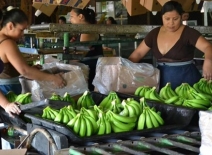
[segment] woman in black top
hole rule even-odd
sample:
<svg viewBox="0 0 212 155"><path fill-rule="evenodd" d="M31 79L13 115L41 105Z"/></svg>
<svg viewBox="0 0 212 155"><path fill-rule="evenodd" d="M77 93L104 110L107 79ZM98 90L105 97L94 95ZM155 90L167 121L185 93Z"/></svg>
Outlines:
<svg viewBox="0 0 212 155"><path fill-rule="evenodd" d="M89 47L88 46L89 50L85 57L81 62L89 66L90 71L89 72L88 86L90 91L92 91L94 90L94 86L92 84L93 80L95 76L96 69L96 65L98 58L99 57L103 56L103 52L102 45L93 45ZM96 24L96 18L95 20L96 15L94 11L93 10L88 8L80 9L76 8L72 8L71 12L70 13L70 22L73 24ZM96 41L101 40L101 38L99 34L79 34L77 40L81 42L86 41Z"/></svg>

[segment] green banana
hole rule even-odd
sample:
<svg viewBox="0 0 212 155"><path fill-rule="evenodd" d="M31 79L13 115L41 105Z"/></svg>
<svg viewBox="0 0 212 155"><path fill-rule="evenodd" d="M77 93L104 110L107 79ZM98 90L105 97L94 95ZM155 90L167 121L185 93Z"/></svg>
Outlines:
<svg viewBox="0 0 212 155"><path fill-rule="evenodd" d="M106 126L105 122L101 113L99 115L99 119L97 120L98 130L97 135L104 135L106 132Z"/></svg>
<svg viewBox="0 0 212 155"><path fill-rule="evenodd" d="M88 118L83 116L86 124L86 136L90 136L94 133L93 129L94 131L92 123L89 119L86 119Z"/></svg>
<svg viewBox="0 0 212 155"><path fill-rule="evenodd" d="M139 96L140 93L143 88L141 85L140 87L138 87L135 91L134 95Z"/></svg>
<svg viewBox="0 0 212 155"><path fill-rule="evenodd" d="M149 114L153 127L156 128L160 126L159 122L158 122L156 117L154 117L156 116L152 114L152 110L148 108L147 111Z"/></svg>
<svg viewBox="0 0 212 155"><path fill-rule="evenodd" d="M148 109L147 107L146 110L145 114L146 122L145 120L147 129L150 129L154 127L149 114Z"/></svg>
<svg viewBox="0 0 212 155"><path fill-rule="evenodd" d="M76 119L73 129L74 133L79 134L80 130L81 122L81 113L80 116Z"/></svg>
<svg viewBox="0 0 212 155"><path fill-rule="evenodd" d="M86 124L86 120L85 122L84 116L83 118L81 114L80 121L80 126L79 133L80 137L85 137L86 135L86 131L87 133L86 129L87 130L86 126L87 128ZM77 130L77 129L76 128L76 130Z"/></svg>
<svg viewBox="0 0 212 155"><path fill-rule="evenodd" d="M164 125L164 121L162 117L161 118L160 114L152 110L150 110L151 114L155 117L157 121L160 125Z"/></svg>
<svg viewBox="0 0 212 155"><path fill-rule="evenodd" d="M180 97L178 96L174 96L164 101L166 104L176 104L174 103L178 101Z"/></svg>
<svg viewBox="0 0 212 155"><path fill-rule="evenodd" d="M137 121L137 117L136 116L132 117L122 116L118 114L111 112L113 111L109 111L105 114L111 114L112 117L120 121L120 122L127 123L135 123Z"/></svg>
<svg viewBox="0 0 212 155"><path fill-rule="evenodd" d="M137 129L139 130L143 130L145 128L146 120L146 110L143 110L142 114L140 114L137 125Z"/></svg>
<svg viewBox="0 0 212 155"><path fill-rule="evenodd" d="M83 116L87 119L89 119L92 124L93 134L96 134L98 130L98 126L96 120L93 118L87 115L85 115Z"/></svg>
<svg viewBox="0 0 212 155"><path fill-rule="evenodd" d="M77 119L79 118L80 114L77 114L74 118L70 120L67 124L68 127L73 128Z"/></svg>

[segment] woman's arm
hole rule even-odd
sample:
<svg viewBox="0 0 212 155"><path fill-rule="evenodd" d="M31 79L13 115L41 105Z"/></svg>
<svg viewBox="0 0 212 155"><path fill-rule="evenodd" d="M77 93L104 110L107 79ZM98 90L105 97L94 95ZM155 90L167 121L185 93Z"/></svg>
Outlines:
<svg viewBox="0 0 212 155"><path fill-rule="evenodd" d="M147 52L151 49L145 44L144 39L140 44L133 52L129 57L128 59L135 63L139 62L147 53Z"/></svg>
<svg viewBox="0 0 212 155"><path fill-rule="evenodd" d="M54 82L54 84L58 87L63 87L67 84L66 83L62 77L58 74L57 75L51 74L46 73L41 71L36 68L29 66L24 59L19 50L15 42L11 40L8 39L1 43L1 50L0 52L3 52L4 54L5 55L0 54L3 61L4 62L10 62L19 73L25 77L31 79L42 81L49 81Z"/></svg>
<svg viewBox="0 0 212 155"><path fill-rule="evenodd" d="M206 40L203 36L200 36L197 41L196 44L196 46L194 46L204 53L205 61L204 59L203 70L203 77L208 80L212 80L212 47L211 43Z"/></svg>

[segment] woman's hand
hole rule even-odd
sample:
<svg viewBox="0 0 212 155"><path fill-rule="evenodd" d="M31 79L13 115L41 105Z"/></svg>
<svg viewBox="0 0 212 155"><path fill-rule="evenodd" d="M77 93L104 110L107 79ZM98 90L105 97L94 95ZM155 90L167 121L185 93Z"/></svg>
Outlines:
<svg viewBox="0 0 212 155"><path fill-rule="evenodd" d="M7 113L8 113L10 117L14 117L13 113L14 114L15 114L19 115L21 112L21 111L18 106L17 104L13 103L8 103L4 108Z"/></svg>
<svg viewBox="0 0 212 155"><path fill-rule="evenodd" d="M203 69L203 77L207 80L212 80L212 60L208 59L206 59L204 60Z"/></svg>
<svg viewBox="0 0 212 155"><path fill-rule="evenodd" d="M58 89L59 87L60 89L66 86L67 84L64 78L62 77L63 73L57 73L59 74L54 74L54 83Z"/></svg>

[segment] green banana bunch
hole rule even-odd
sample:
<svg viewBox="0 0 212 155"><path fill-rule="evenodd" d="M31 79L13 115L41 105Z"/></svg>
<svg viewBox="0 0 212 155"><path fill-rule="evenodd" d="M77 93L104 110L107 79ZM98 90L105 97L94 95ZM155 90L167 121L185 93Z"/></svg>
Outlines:
<svg viewBox="0 0 212 155"><path fill-rule="evenodd" d="M68 102L74 105L75 105L75 101L71 96L70 94L66 92L63 97L62 100L63 101Z"/></svg>
<svg viewBox="0 0 212 155"><path fill-rule="evenodd" d="M55 93L53 93L49 99L51 100L62 101L63 99L61 96Z"/></svg>
<svg viewBox="0 0 212 155"><path fill-rule="evenodd" d="M65 107L64 107L60 109L58 114L55 116L54 121L60 123L66 124L77 115L75 111L70 109L71 108Z"/></svg>
<svg viewBox="0 0 212 155"><path fill-rule="evenodd" d="M120 113L122 110L123 109L121 103L118 101L117 103L117 99L112 100L114 101L108 103L107 105L107 109L104 109L105 112L109 111L109 110L114 112L115 113Z"/></svg>
<svg viewBox="0 0 212 155"><path fill-rule="evenodd" d="M100 102L99 107L101 109L104 111L107 111L113 108L117 108L112 106L121 105L121 101L117 94L115 94L117 93L113 91L109 91L111 92ZM115 100L115 103L116 105L111 104L113 100L114 102ZM118 108L117 110L119 111Z"/></svg>
<svg viewBox="0 0 212 155"><path fill-rule="evenodd" d="M189 95L188 99L199 99L212 101L212 96L205 93L198 92L195 90L191 90L190 92L189 90Z"/></svg>
<svg viewBox="0 0 212 155"><path fill-rule="evenodd" d="M183 105L184 106L197 109L207 110L211 105L210 101L208 100L197 99L194 99L190 100L184 100Z"/></svg>
<svg viewBox="0 0 212 155"><path fill-rule="evenodd" d="M209 81L205 80L207 79L201 78L198 82L193 85L193 87L197 92L207 94L212 95L212 89L211 80Z"/></svg>
<svg viewBox="0 0 212 155"><path fill-rule="evenodd" d="M139 87L135 90L135 91L134 95L142 97L144 97L146 93L146 91L150 90L152 87L148 86L141 86Z"/></svg>
<svg viewBox="0 0 212 155"><path fill-rule="evenodd" d="M80 113L86 115L90 116L91 117L95 120L97 120L98 119L96 111L93 109L87 109L83 107L80 109ZM95 104L95 106L96 106L96 105Z"/></svg>
<svg viewBox="0 0 212 155"><path fill-rule="evenodd" d="M67 126L71 128L74 132L76 134L77 134L82 137L94 135L92 134L96 134L96 133L98 129L98 127L96 122L92 117L80 113L76 115L73 119L68 122Z"/></svg>
<svg viewBox="0 0 212 155"><path fill-rule="evenodd" d="M15 101L17 97L17 96L13 91L9 91L5 96L9 102L15 102Z"/></svg>
<svg viewBox="0 0 212 155"><path fill-rule="evenodd" d="M128 98L127 100L123 100L121 104L122 104L123 108L123 109L119 114L123 116L133 117L134 116L139 116L142 112L142 108L139 103L140 102L138 102L132 98Z"/></svg>
<svg viewBox="0 0 212 155"><path fill-rule="evenodd" d="M110 124L111 122L112 131L116 133L119 132L131 131L132 130L135 128L137 120L137 117L136 116L132 117L123 116L112 112L113 111L109 111L106 113L108 120L109 118Z"/></svg>
<svg viewBox="0 0 212 155"><path fill-rule="evenodd" d="M156 101L163 102L163 100L159 95L156 90L156 87L152 87L152 88L146 91L144 95L145 98L148 99Z"/></svg>
<svg viewBox="0 0 212 155"><path fill-rule="evenodd" d="M161 87L161 91L160 89L159 95L162 99L167 100L175 96L177 96L177 95L173 89L171 87L171 83L168 82L162 89Z"/></svg>
<svg viewBox="0 0 212 155"><path fill-rule="evenodd" d="M82 96L81 95L77 101L76 109L77 107L77 109L81 109L81 107L83 107L87 109L92 108L95 104L95 103L89 91L85 91Z"/></svg>
<svg viewBox="0 0 212 155"><path fill-rule="evenodd" d="M31 96L33 95L30 93L26 93L24 94L20 94L16 97L15 102L17 102L21 104L27 104L32 102Z"/></svg>
<svg viewBox="0 0 212 155"><path fill-rule="evenodd" d="M101 135L110 134L112 132L112 128L110 122L107 118L105 113L101 112L103 113L99 113L99 118L98 116L97 124L98 128L97 135Z"/></svg>
<svg viewBox="0 0 212 155"><path fill-rule="evenodd" d="M160 113L155 111L153 107L153 109L149 107L145 107L143 110L143 112L139 117L137 125L137 129L140 130L144 130L142 129L148 128L146 129L156 128L164 124L164 120L163 119L160 115Z"/></svg>
<svg viewBox="0 0 212 155"><path fill-rule="evenodd" d="M191 91L196 90L187 83L182 83L180 86L176 87L175 92L176 92L178 96L183 97L185 99L190 99L188 98L189 96L189 91Z"/></svg>
<svg viewBox="0 0 212 155"><path fill-rule="evenodd" d="M42 118L52 120L54 120L56 116L59 112L59 111L48 106L47 107L43 109Z"/></svg>

